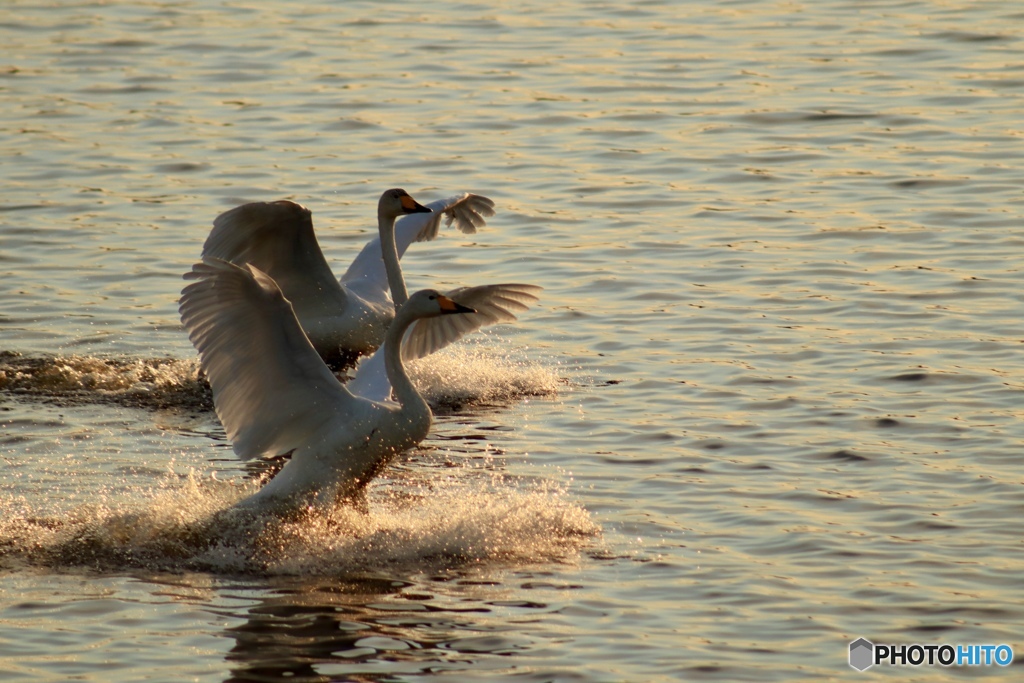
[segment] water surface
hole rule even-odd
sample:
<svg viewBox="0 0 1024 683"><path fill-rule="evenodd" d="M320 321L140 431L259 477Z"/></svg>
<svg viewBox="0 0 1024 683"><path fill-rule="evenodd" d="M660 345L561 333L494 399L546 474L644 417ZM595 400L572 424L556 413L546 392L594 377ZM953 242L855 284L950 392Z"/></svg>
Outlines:
<svg viewBox="0 0 1024 683"><path fill-rule="evenodd" d="M860 636L879 642L1020 643L1023 402L1021 276L1024 77L1020 10L1006 2L851 2L435 3L427 10L392 3L14 2L0 18L4 191L0 206L0 659L10 681L523 680L527 681L822 680L858 675L847 666L847 643ZM252 486L211 411L175 308L183 274L197 257L214 215L244 201L290 198L311 208L327 258L339 273L374 231L373 209L380 191L399 185L424 202L467 189L494 198L499 213L474 237L447 231L435 242L414 245L403 260L410 288L518 281L543 285L542 303L508 325L418 370L439 415L433 435L373 486L365 516L347 509L303 525L209 527L208 519ZM1014 667L882 671L905 680L1013 679Z"/></svg>

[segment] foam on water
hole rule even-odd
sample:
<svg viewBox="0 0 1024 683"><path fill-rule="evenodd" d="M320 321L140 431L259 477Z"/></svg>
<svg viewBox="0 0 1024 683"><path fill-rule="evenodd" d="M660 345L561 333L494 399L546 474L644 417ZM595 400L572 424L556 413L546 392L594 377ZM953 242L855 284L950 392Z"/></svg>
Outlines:
<svg viewBox="0 0 1024 683"><path fill-rule="evenodd" d="M200 375L198 362L194 359L97 357L93 356L26 356L16 352L4 351L0 353L0 391L31 397L43 397L59 404L108 403L141 408L178 408L209 411L213 406L208 384ZM452 346L426 358L410 363L410 375L432 406L453 409L473 403L509 403L521 397L554 394L562 381L554 368L537 365L525 356L525 350L501 351L494 344L477 342Z"/></svg>
<svg viewBox="0 0 1024 683"><path fill-rule="evenodd" d="M42 397L60 404L107 403L143 408L160 408L177 407L195 409L212 409L212 401L207 383L199 378L198 361L169 358L119 358L71 355L67 356L25 356L17 352L3 351L0 355L0 391L32 397Z"/></svg>
<svg viewBox="0 0 1024 683"><path fill-rule="evenodd" d="M311 511L294 520L240 512L231 506L259 486L258 480L239 484L191 475L164 483L155 490L137 490L121 502L80 505L44 516L34 515L31 503L10 497L0 503L7 513L0 522L0 564L8 566L89 567L106 572L137 568L159 571L199 570L221 574L296 575L333 575L384 569L419 571L429 568L493 562L512 563L567 561L600 530L584 509L566 496L566 491L547 482L520 483L496 474L483 479L466 468L464 477L447 471L444 477L411 484L390 482L371 486L364 509L342 505L327 511Z"/></svg>
<svg viewBox="0 0 1024 683"><path fill-rule="evenodd" d="M565 382L557 373L556 368L539 365L526 357L526 349L505 351L499 351L486 340L475 339L471 342L450 346L433 355L409 363L410 377L432 406L457 408L464 404L487 403L509 403L523 396L555 395L559 386Z"/></svg>
<svg viewBox="0 0 1024 683"><path fill-rule="evenodd" d="M342 507L289 520L235 512L230 506L259 488L259 478L227 483L210 476L171 474L152 490L121 480L116 492L95 492L89 505L50 500L29 502L12 493L0 501L5 517L0 523L0 565L87 566L106 571L141 568L164 571L195 570L234 574L331 574L399 567L409 569L500 560L514 562L564 559L598 531L585 511L548 482L517 483L500 474L445 466L440 476L424 479L405 470L371 485L365 508ZM0 355L0 390L64 404L109 402L141 408L175 407L202 410L212 408L208 386L200 376L196 360L99 358L86 356L27 357L8 352ZM554 370L528 362L524 349L497 355L492 346L477 344L450 348L414 364L412 376L430 402L444 410L470 404L510 402L521 396L553 394L561 381Z"/></svg>

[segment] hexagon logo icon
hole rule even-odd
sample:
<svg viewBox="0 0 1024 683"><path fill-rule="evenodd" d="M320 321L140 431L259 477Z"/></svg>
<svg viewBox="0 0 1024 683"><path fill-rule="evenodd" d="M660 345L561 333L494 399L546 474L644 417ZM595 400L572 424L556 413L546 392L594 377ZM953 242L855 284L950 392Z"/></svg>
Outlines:
<svg viewBox="0 0 1024 683"><path fill-rule="evenodd" d="M859 638L849 644L849 665L859 671L863 671L874 665L873 654L874 647L873 643L863 638Z"/></svg>

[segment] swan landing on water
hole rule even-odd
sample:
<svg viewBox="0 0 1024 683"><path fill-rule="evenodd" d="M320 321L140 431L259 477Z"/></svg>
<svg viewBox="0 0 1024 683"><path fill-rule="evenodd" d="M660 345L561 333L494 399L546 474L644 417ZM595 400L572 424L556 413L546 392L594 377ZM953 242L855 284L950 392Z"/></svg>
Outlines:
<svg viewBox="0 0 1024 683"><path fill-rule="evenodd" d="M208 257L183 276L192 282L183 288L179 311L212 388L216 411L237 454L243 458L268 457L290 454L290 460L262 489L239 503L239 508L285 512L327 505L358 496L367 483L394 457L419 443L429 432L432 420L431 409L412 383L403 364L403 342L414 323L445 317L458 318L480 316L475 310L432 289L417 291L401 305L386 332L379 363L369 365L366 373L378 372L381 365L392 400L376 400L342 385L325 364L299 324L293 307L272 277L251 265L241 266ZM537 299L530 285L493 285L459 291L498 290L517 312ZM466 329L450 328L445 339L455 339L484 322ZM380 388L379 380L365 380L367 386ZM494 301L493 291L483 299Z"/></svg>

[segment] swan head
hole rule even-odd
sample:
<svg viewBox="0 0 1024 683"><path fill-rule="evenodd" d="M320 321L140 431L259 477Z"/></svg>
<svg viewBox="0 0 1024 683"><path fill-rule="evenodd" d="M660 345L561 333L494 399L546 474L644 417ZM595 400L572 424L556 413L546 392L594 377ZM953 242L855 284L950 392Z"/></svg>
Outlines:
<svg viewBox="0 0 1024 683"><path fill-rule="evenodd" d="M378 206L378 214L385 217L394 218L407 214L420 213L430 213L431 209L421 205L408 194L405 190L398 188L394 188L385 191L381 196Z"/></svg>
<svg viewBox="0 0 1024 683"><path fill-rule="evenodd" d="M406 311L414 317L434 317L442 315L468 313L476 313L475 309L462 305L437 291L432 289L425 289L414 293L402 307L402 311Z"/></svg>

